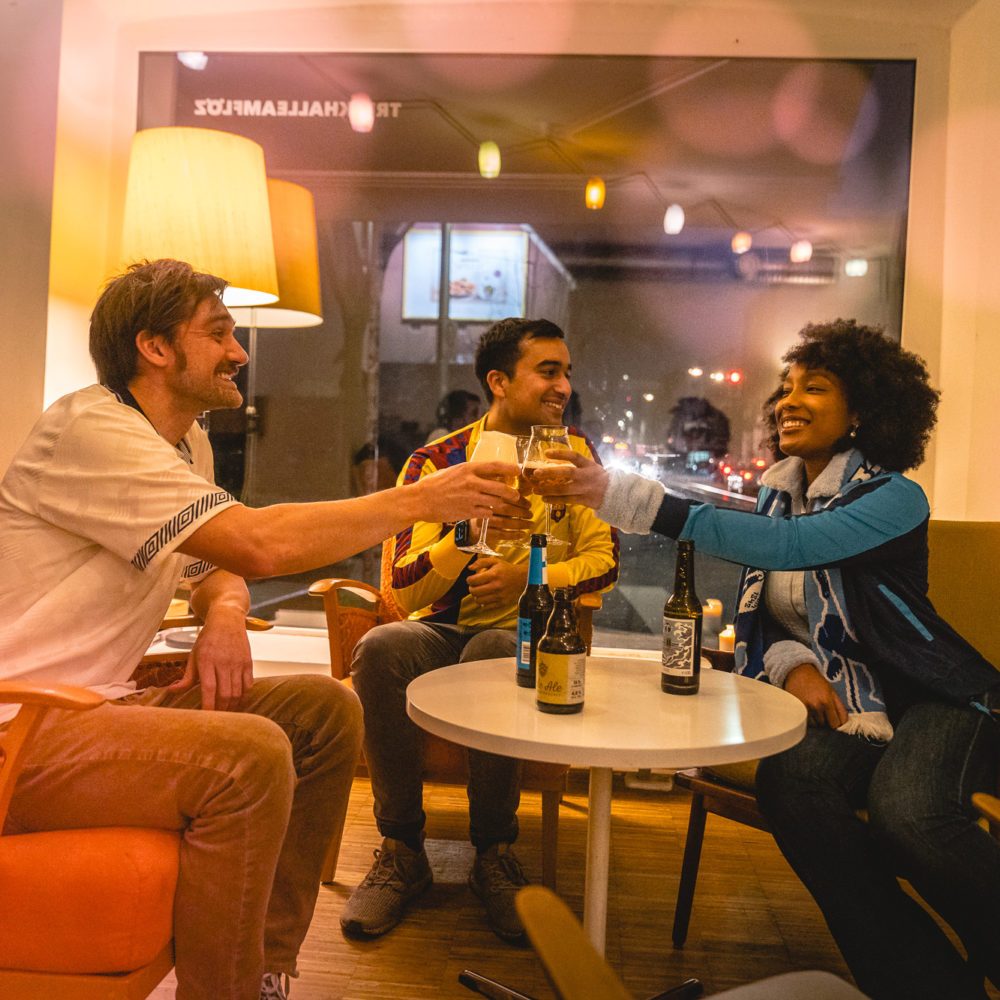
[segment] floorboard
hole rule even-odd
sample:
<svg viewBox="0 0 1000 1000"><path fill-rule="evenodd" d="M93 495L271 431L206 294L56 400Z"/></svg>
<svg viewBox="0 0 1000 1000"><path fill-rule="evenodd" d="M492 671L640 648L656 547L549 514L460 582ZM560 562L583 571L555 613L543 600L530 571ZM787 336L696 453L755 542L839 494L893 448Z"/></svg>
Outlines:
<svg viewBox="0 0 1000 1000"><path fill-rule="evenodd" d="M702 979L708 993L794 969L822 969L850 978L815 904L781 857L769 835L711 815L707 821L702 864L687 944L683 950L674 949L669 938L690 798L685 791L649 792L625 789L620 775L615 775L607 957L635 997L649 996L692 976ZM467 838L467 802L464 789L431 784L424 793L429 818L427 847L436 883L412 907L404 922L391 933L374 941L346 940L339 930L339 914L351 890L365 874L379 840L372 817L370 783L357 778L353 789L336 885L321 888L312 925L300 956L300 977L292 983L292 1000L414 1000L473 997L456 979L466 967L542 1000L555 998L532 951L501 943L487 928L480 905L465 883L474 854ZM579 917L582 911L587 802L585 774L574 772L560 812L559 892ZM540 879L540 797L526 792L520 809L521 833L517 849L533 882ZM156 1000L173 998L172 976L153 995Z"/></svg>

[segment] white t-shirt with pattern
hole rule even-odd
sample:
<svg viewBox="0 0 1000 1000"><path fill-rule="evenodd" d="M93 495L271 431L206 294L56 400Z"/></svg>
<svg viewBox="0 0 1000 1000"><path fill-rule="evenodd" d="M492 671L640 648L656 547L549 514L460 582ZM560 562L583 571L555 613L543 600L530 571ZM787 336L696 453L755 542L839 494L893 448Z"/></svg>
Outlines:
<svg viewBox="0 0 1000 1000"><path fill-rule="evenodd" d="M175 551L180 544L209 519L239 501L214 484L211 446L204 431L195 424L177 449L160 436L140 411L124 403L103 386L93 386L64 396L44 413L0 481L0 678L45 683L67 683L85 686L113 699L128 694L135 687L128 680L155 634L181 579L200 580L215 567ZM0 706L0 724L16 715L17 706Z"/></svg>

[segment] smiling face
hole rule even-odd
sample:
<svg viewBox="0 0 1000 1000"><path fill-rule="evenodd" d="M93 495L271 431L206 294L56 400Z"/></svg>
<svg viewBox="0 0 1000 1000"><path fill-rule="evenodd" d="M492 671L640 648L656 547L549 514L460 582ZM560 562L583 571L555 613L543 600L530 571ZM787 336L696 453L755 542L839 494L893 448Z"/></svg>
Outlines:
<svg viewBox="0 0 1000 1000"><path fill-rule="evenodd" d="M489 381L494 397L488 424L490 428L516 434L528 434L533 424L560 424L571 393L570 377L571 369L570 355L564 340L553 338L524 338L520 344L520 354L511 378L501 371L490 372Z"/></svg>
<svg viewBox="0 0 1000 1000"><path fill-rule="evenodd" d="M249 358L234 336L235 323L218 296L212 295L200 301L190 321L180 324L170 346L174 356L173 364L167 373L167 384L179 409L198 413L208 410L240 407L243 398L235 383L235 377L240 367L247 363Z"/></svg>
<svg viewBox="0 0 1000 1000"><path fill-rule="evenodd" d="M842 381L834 374L824 369L808 369L796 363L790 368L775 406L775 416L780 450L786 454L802 458L806 465L807 479L810 483L840 448L852 425L856 424L856 416L850 410Z"/></svg>

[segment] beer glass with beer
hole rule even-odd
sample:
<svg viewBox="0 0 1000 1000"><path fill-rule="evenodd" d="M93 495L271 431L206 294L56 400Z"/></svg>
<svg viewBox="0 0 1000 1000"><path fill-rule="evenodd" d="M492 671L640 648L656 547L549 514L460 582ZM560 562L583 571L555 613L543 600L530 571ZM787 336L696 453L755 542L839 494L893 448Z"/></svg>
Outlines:
<svg viewBox="0 0 1000 1000"><path fill-rule="evenodd" d="M543 496L546 486L562 485L569 481L567 475L560 471L560 467L572 467L572 463L564 460L550 458L550 453L557 448L569 449L570 445L567 427L560 425L533 425L526 455L521 467L523 477L534 493ZM563 543L551 534L551 519L554 511L559 518L565 510L565 504L556 505L545 503L545 532L549 546Z"/></svg>
<svg viewBox="0 0 1000 1000"><path fill-rule="evenodd" d="M483 430L469 461L474 462L504 462L517 466L519 462L516 440L514 436L500 432ZM482 518L478 540L471 546L459 546L462 551L498 557L502 555L494 550L486 540L489 518ZM518 476L503 477L503 481L514 489L518 489Z"/></svg>

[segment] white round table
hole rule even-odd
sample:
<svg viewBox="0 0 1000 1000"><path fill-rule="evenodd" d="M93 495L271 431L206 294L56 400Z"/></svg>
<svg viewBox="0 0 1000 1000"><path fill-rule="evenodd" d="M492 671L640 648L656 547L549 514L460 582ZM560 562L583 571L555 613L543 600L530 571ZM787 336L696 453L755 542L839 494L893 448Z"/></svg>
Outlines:
<svg viewBox="0 0 1000 1000"><path fill-rule="evenodd" d="M807 716L803 704L789 693L760 682L709 669L701 672L701 690L695 696L676 696L660 692L658 661L624 656L594 656L587 659L584 710L576 715L549 715L536 710L533 690L515 685L513 658L469 662L434 670L416 679L407 687L407 711L411 719L427 731L466 746L511 757L589 767L590 771L588 833L584 901L584 927L592 943L603 954L605 940L610 832L612 769L675 768L736 762L774 754L798 743L805 733Z"/></svg>

